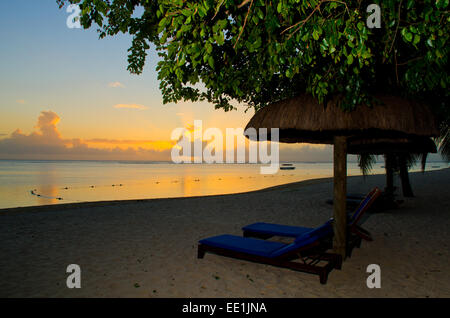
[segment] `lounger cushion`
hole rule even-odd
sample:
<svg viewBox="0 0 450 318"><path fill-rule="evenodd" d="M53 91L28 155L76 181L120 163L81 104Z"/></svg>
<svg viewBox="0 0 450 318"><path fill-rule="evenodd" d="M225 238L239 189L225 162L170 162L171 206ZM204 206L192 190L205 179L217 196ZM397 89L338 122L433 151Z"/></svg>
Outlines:
<svg viewBox="0 0 450 318"><path fill-rule="evenodd" d="M289 244L287 244L281 248L271 253L271 257L278 257L286 254L290 252L298 250L305 246L310 245L321 240L319 239L322 239L317 236L309 236L308 234L304 234L296 238L296 239L293 243Z"/></svg>
<svg viewBox="0 0 450 318"><path fill-rule="evenodd" d="M291 226L275 224L260 222L256 223L253 223L242 228L243 231L247 231L266 234L275 236L296 237L312 230L314 228L303 227Z"/></svg>
<svg viewBox="0 0 450 318"><path fill-rule="evenodd" d="M321 226L317 228L313 228L292 226L283 225L260 222L256 223L243 227L243 230L253 232L266 234L275 236L292 237L298 238L306 234L306 237L317 236L323 237L332 233L332 222L333 221L329 220Z"/></svg>
<svg viewBox="0 0 450 318"><path fill-rule="evenodd" d="M216 247L238 252L272 258L280 256L289 252L311 244L318 240L317 236L310 237L302 236L297 238L294 243L288 244L277 242L263 240L224 234L226 235L222 235L208 238L199 241L200 244Z"/></svg>
<svg viewBox="0 0 450 318"><path fill-rule="evenodd" d="M316 228L311 229L310 231L305 233L301 235L296 238L296 241L303 241L305 237L306 238L309 238L316 237L319 239L323 238L329 235L332 235L333 231L333 227L332 225L333 219L330 219L322 225Z"/></svg>
<svg viewBox="0 0 450 318"><path fill-rule="evenodd" d="M199 241L200 244L221 248L243 253L267 257L270 257L271 253L284 247L287 245L279 242L268 241L237 236L224 234L224 235L216 236L204 239Z"/></svg>

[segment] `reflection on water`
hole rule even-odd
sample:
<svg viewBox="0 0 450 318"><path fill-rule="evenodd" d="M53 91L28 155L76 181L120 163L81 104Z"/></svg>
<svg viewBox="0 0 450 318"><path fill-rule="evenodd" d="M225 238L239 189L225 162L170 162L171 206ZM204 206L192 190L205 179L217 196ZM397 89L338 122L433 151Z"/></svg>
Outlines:
<svg viewBox="0 0 450 318"><path fill-rule="evenodd" d="M41 186L32 190L33 191L29 192L36 196L38 204L36 205L40 205L53 204L58 203L62 198L58 196L58 191L56 185L57 180L57 176L55 170L49 165L44 165L41 170L37 172L37 184L41 184Z"/></svg>
<svg viewBox="0 0 450 318"><path fill-rule="evenodd" d="M0 208L78 202L135 199L180 197L235 193L249 191L309 179L332 176L332 163L294 163L296 170L280 170L276 175L260 175L260 165L246 164L183 164L179 165L164 163L128 163L92 161L19 161L2 160L0 164ZM357 165L349 162L348 175L359 175L360 171ZM430 170L448 167L446 163L432 164ZM373 169L372 173L384 173L381 163Z"/></svg>

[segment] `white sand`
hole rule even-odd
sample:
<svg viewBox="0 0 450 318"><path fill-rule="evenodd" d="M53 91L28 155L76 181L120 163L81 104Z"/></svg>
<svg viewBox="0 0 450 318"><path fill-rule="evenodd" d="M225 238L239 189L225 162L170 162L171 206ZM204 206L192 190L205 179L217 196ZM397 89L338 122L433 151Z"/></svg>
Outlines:
<svg viewBox="0 0 450 318"><path fill-rule="evenodd" d="M241 227L252 222L262 221L305 226L318 226L331 216L333 208L324 201L332 196L332 184L329 180L309 181L267 190L243 194L197 198L170 199L30 208L0 212L0 297L450 297L450 169L432 172L411 174L411 182L417 198L406 200L402 208L372 215L365 225L375 238L374 242L363 242L362 249L355 249L352 258L346 260L341 271L331 271L327 285L321 285L317 276L208 254L198 261L196 247L199 239L225 233L241 235ZM384 176L371 176L365 180L361 177L349 177L349 192L366 192L375 185L384 188ZM67 289L66 284L66 266L73 263L81 266L81 289ZM367 289L366 284L366 266L378 263L381 267L381 289Z"/></svg>

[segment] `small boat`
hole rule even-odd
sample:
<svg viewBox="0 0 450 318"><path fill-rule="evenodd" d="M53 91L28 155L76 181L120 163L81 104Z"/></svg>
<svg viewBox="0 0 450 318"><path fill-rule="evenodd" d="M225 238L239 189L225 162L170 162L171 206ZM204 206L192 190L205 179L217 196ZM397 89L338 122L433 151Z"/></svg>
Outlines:
<svg viewBox="0 0 450 318"><path fill-rule="evenodd" d="M288 164L284 163L286 164L282 164L280 168L280 170L295 170L295 168L292 164Z"/></svg>

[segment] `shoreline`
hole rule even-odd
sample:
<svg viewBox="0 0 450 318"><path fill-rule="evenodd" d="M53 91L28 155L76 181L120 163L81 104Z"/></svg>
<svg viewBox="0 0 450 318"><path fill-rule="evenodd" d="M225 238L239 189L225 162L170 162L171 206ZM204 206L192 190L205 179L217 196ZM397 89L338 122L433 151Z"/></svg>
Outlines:
<svg viewBox="0 0 450 318"><path fill-rule="evenodd" d="M144 202L163 200L173 200L194 199L212 197L233 196L260 192L281 190L284 189L304 187L314 184L332 182L333 177L326 177L322 178L318 178L310 179L283 184L260 189L242 192L222 194L202 195L197 196L175 197L152 198L116 200L96 201L91 201L71 203L62 203L43 205L38 205L18 207L6 208L0 209L0 214L19 213L29 213L46 211L79 209L86 208L90 208L110 206L125 204L146 203ZM347 181L353 178L364 178L364 175L355 175L351 176L347 176ZM427 172L450 170L450 168L443 168L438 170L426 171ZM381 176L385 174L373 174L366 176L366 178L374 176ZM423 172L410 172L409 175L417 174Z"/></svg>
<svg viewBox="0 0 450 318"><path fill-rule="evenodd" d="M13 213L40 212L41 211L65 210L101 207L112 205L125 204L143 203L151 201L168 200L173 200L194 199L216 197L239 195L250 193L259 192L272 191L285 188L298 187L304 187L313 184L330 182L334 179L331 177L326 178L318 178L299 181L282 184L261 189L242 192L221 194L199 195L186 197L162 198L118 200L96 201L77 202L69 203L60 203L41 205L35 205L11 208L0 209L0 214ZM358 177L360 176L349 176L346 178Z"/></svg>
<svg viewBox="0 0 450 318"><path fill-rule="evenodd" d="M143 203L147 202L165 200L174 200L193 199L217 197L241 195L250 193L272 191L279 189L295 187L304 187L313 184L331 182L333 178L331 176L326 178L317 178L283 184L269 187L261 189L235 193L190 196L182 197L172 197L141 199L93 201L70 203L62 203L45 205L41 205L18 207L0 209L0 214L17 213L24 213L44 211L64 210L101 207L125 204ZM347 178L356 177L360 177L358 176L350 176Z"/></svg>

